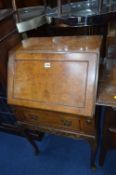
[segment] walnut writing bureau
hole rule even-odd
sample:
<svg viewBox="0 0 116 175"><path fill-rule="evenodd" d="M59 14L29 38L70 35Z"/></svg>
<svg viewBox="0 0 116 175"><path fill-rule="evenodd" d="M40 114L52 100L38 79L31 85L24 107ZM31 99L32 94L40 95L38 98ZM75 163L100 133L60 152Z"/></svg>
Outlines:
<svg viewBox="0 0 116 175"><path fill-rule="evenodd" d="M27 39L22 41L23 44L17 45L15 49L11 51L9 59L8 70L8 103L15 106L16 111L17 115L17 121L19 125L25 128L32 128L39 131L52 133L77 138L86 138L91 144L91 166L93 166L95 162L95 157L97 144L96 133L96 125L95 108L98 78L99 67L100 49L102 37L98 36L84 36L82 37L64 37L32 38Z"/></svg>

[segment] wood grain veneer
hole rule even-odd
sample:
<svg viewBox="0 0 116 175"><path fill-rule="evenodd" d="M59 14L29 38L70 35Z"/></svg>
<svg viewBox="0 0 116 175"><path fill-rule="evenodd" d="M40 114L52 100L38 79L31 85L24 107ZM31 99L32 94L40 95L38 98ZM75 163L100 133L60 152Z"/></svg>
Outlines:
<svg viewBox="0 0 116 175"><path fill-rule="evenodd" d="M11 104L39 109L43 109L53 111L75 114L92 117L94 113L98 74L99 68L99 50L101 42L101 38L94 36L92 37L61 37L37 38L35 39L33 38L23 41L22 45L18 46L15 51L11 53L9 60L9 64L8 71L9 69L8 88L8 103Z"/></svg>

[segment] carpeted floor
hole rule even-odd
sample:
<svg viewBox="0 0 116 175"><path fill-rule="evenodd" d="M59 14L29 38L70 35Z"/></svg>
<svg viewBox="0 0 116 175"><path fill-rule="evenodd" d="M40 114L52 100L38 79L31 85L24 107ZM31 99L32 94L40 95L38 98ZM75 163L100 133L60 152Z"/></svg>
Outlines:
<svg viewBox="0 0 116 175"><path fill-rule="evenodd" d="M113 150L108 152L106 159L105 164L103 168L98 167L96 171L96 172L91 171L90 167L89 169L90 148L89 144L85 141L81 140L75 140L63 137L56 136L50 135L46 135L42 141L37 143L40 147L41 153L39 156L35 156L33 152L33 150L31 146L25 138L3 133L1 131L0 136L0 175L116 175L116 151Z"/></svg>

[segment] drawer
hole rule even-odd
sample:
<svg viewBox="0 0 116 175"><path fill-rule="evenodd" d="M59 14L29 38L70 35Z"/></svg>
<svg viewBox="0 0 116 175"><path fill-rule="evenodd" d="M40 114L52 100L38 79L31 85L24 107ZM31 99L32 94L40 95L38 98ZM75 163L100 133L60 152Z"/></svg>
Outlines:
<svg viewBox="0 0 116 175"><path fill-rule="evenodd" d="M24 117L20 117L19 115L19 120L23 122L25 122L29 124L31 124L35 126L42 126L56 128L66 129L75 130L80 130L80 122L79 118L78 118L75 116L71 116L67 114L58 113L54 112L54 113L47 111L37 111L31 110L29 111L25 111L21 112L23 116Z"/></svg>
<svg viewBox="0 0 116 175"><path fill-rule="evenodd" d="M94 120L87 118L89 119L82 119L80 122L81 131L85 133L86 134L95 135L95 125Z"/></svg>

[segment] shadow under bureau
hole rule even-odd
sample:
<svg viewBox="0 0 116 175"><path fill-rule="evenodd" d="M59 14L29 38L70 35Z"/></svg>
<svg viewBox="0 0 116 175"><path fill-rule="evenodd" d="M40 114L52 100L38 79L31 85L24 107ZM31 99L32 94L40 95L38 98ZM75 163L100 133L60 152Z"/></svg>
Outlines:
<svg viewBox="0 0 116 175"><path fill-rule="evenodd" d="M16 46L16 48L10 52L9 62L8 67L8 103L15 106L15 109L17 120L18 125L24 129L31 128L39 131L52 133L77 138L84 138L88 140L91 144L91 166L94 166L95 162L95 158L97 146L97 140L96 133L97 129L96 124L97 116L95 116L95 108L98 80L99 67L100 49L102 37L98 36L85 36L83 37L64 37L30 38L22 41L22 43Z"/></svg>

